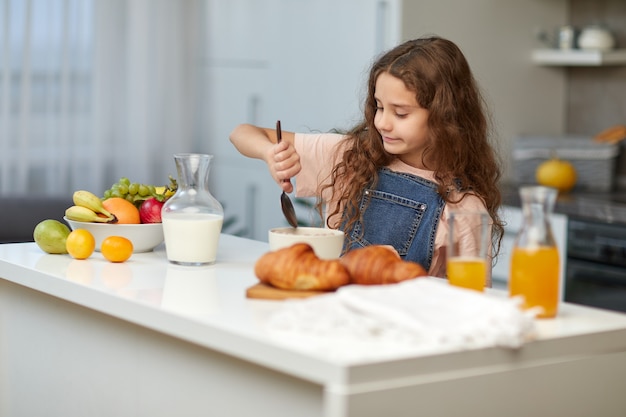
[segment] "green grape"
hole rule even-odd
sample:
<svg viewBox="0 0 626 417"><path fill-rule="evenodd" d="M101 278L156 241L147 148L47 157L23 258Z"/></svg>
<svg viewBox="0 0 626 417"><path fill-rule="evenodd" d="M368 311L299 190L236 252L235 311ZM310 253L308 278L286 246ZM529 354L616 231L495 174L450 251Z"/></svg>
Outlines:
<svg viewBox="0 0 626 417"><path fill-rule="evenodd" d="M150 193L149 187L143 184L142 183L139 187L139 191L138 192L140 196L145 197L149 195Z"/></svg>
<svg viewBox="0 0 626 417"><path fill-rule="evenodd" d="M132 182L128 187L128 193L132 195L136 195L138 193L140 185L137 183Z"/></svg>
<svg viewBox="0 0 626 417"><path fill-rule="evenodd" d="M156 194L156 186L151 184L143 184L135 182L131 182L129 178L125 177L121 177L119 181L111 185L111 188L105 191L103 199L113 198L111 197L123 198L137 205L139 205L145 200L150 197L163 197Z"/></svg>
<svg viewBox="0 0 626 417"><path fill-rule="evenodd" d="M129 187L128 185L124 183L120 183L118 187L119 192L123 195L127 195L129 192Z"/></svg>

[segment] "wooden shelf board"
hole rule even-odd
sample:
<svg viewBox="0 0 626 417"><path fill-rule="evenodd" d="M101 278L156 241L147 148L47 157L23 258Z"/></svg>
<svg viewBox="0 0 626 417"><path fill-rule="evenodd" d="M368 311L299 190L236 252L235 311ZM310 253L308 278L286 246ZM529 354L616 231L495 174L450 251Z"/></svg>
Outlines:
<svg viewBox="0 0 626 417"><path fill-rule="evenodd" d="M537 49L533 51L532 60L536 63L541 65L562 66L591 66L614 65L626 65L626 49L622 49L609 51L594 51L576 50Z"/></svg>

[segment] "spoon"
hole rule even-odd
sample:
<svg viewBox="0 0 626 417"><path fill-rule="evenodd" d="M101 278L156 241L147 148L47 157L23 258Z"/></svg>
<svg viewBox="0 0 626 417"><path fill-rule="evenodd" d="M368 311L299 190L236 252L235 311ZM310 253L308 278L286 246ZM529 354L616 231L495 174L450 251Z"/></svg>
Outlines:
<svg viewBox="0 0 626 417"><path fill-rule="evenodd" d="M292 227L297 228L298 224L296 215L294 207L288 195L287 195L283 189L281 196L281 207L284 215L288 222ZM280 119L276 124L277 143L280 143L282 139L282 135ZM288 183L289 179L286 179L284 181Z"/></svg>

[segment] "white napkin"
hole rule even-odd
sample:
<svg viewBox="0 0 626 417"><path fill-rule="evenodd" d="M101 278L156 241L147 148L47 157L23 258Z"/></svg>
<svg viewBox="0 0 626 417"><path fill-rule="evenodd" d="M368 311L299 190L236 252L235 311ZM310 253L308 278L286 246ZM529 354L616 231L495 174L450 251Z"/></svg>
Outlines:
<svg viewBox="0 0 626 417"><path fill-rule="evenodd" d="M267 319L266 329L273 339L296 348L317 353L340 360L355 361L448 351L498 346L510 348L516 348L533 338L535 312L520 310L521 300L468 290L451 286L445 280L430 277L416 279L393 285L377 286L362 286L352 285L340 288L337 293L298 300L288 300Z"/></svg>

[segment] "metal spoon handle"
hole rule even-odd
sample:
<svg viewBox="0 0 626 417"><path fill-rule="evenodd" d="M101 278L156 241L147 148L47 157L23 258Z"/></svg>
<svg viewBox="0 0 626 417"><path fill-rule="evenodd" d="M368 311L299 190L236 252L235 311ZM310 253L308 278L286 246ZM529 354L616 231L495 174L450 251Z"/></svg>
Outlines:
<svg viewBox="0 0 626 417"><path fill-rule="evenodd" d="M276 131L277 139L277 143L281 143L282 139L282 133L281 124L280 120L277 120L276 125ZM288 182L291 180L287 179L284 179L283 182Z"/></svg>
<svg viewBox="0 0 626 417"><path fill-rule="evenodd" d="M276 129L277 139L277 143L280 143L282 140L282 136L281 123L279 119L276 123Z"/></svg>
<svg viewBox="0 0 626 417"><path fill-rule="evenodd" d="M283 191L281 195L281 207L284 215L288 222L292 227L297 228L298 226L297 221L297 217L291 200L287 194ZM280 119L276 124L277 143L280 143L282 139L282 135ZM289 182L289 179L284 179L283 182Z"/></svg>

